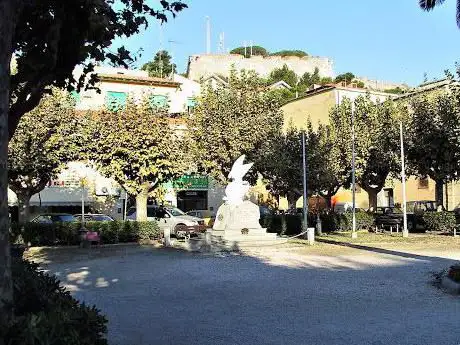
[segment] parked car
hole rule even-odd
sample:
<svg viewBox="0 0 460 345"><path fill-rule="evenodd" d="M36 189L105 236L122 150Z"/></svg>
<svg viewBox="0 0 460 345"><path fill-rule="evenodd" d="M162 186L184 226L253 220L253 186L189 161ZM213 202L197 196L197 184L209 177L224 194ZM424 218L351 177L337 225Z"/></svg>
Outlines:
<svg viewBox="0 0 460 345"><path fill-rule="evenodd" d="M170 206L147 205L147 221L157 221L159 226L162 231L169 228L171 232L171 234L177 237L183 237L189 234L197 233L203 231L206 227L204 221L204 219L188 215L178 208ZM128 220L136 220L136 208L133 207L128 210L127 215Z"/></svg>
<svg viewBox="0 0 460 345"><path fill-rule="evenodd" d="M107 215L103 214L84 214L84 218L85 222L94 221L113 221L115 220L111 217ZM76 221L81 221L82 215L80 214L75 214L74 217Z"/></svg>
<svg viewBox="0 0 460 345"><path fill-rule="evenodd" d="M59 223L75 222L76 221L73 215L64 213L47 213L45 214L41 214L32 219L31 222L38 223L46 224Z"/></svg>
<svg viewBox="0 0 460 345"><path fill-rule="evenodd" d="M188 215L194 217L200 218L204 220L204 225L209 228L210 226L211 228L214 224L216 215L211 211L207 210L192 210L185 213Z"/></svg>

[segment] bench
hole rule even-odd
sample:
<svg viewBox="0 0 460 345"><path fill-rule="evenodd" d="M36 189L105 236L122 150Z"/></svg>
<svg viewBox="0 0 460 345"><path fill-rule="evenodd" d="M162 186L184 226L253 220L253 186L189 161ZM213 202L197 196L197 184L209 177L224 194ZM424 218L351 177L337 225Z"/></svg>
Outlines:
<svg viewBox="0 0 460 345"><path fill-rule="evenodd" d="M84 229L80 230L80 247L92 246L90 245L95 242L98 245L100 245L101 239L99 233L95 231L87 230Z"/></svg>

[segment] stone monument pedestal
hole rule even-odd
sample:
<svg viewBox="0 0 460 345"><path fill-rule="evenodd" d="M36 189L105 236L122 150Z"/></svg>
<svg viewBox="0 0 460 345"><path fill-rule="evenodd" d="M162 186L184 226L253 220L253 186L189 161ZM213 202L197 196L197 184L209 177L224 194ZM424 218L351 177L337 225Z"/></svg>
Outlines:
<svg viewBox="0 0 460 345"><path fill-rule="evenodd" d="M251 245L255 246L267 244L267 241L271 242L276 241L277 237L276 233L267 233L265 228L261 227L259 222L260 216L259 206L247 200L237 204L231 204L225 203L219 207L211 234L213 243L219 244L232 248Z"/></svg>

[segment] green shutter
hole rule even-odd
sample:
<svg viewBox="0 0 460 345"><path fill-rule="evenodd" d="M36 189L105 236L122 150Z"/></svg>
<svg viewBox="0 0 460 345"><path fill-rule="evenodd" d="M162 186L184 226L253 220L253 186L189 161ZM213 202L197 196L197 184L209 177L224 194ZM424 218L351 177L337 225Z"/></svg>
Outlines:
<svg viewBox="0 0 460 345"><path fill-rule="evenodd" d="M168 102L168 97L164 95L153 95L151 100L152 104L152 106L159 107L166 107Z"/></svg>
<svg viewBox="0 0 460 345"><path fill-rule="evenodd" d="M80 101L80 93L74 90L70 94L71 98L74 100L75 104L78 104Z"/></svg>
<svg viewBox="0 0 460 345"><path fill-rule="evenodd" d="M187 106L188 108L192 108L196 106L196 100L195 98L189 97L187 100Z"/></svg>
<svg viewBox="0 0 460 345"><path fill-rule="evenodd" d="M116 111L123 107L126 104L127 94L123 92L119 92L109 91L108 93L107 91L106 102L106 107L110 110Z"/></svg>

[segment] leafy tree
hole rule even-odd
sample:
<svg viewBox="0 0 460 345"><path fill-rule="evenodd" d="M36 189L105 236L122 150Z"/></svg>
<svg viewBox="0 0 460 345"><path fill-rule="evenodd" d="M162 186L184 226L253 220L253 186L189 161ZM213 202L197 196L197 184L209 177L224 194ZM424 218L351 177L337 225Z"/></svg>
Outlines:
<svg viewBox="0 0 460 345"><path fill-rule="evenodd" d="M144 64L141 68L143 70L148 71L150 77L159 77L161 78L170 76L174 73L176 69L176 65L171 63L171 58L172 58L168 52L164 50L161 50L156 53L154 60Z"/></svg>
<svg viewBox="0 0 460 345"><path fill-rule="evenodd" d="M273 95L279 99L279 103L282 105L296 98L296 94L295 90L291 89L286 89L282 88L284 89L275 89L270 91Z"/></svg>
<svg viewBox="0 0 460 345"><path fill-rule="evenodd" d="M303 131L305 133L306 149L307 179L307 195L321 194L324 183L322 175L324 172L324 157L326 146L322 144L319 132L314 131L311 122L307 121L305 130L299 129L295 127L290 123L285 133L279 132L275 139L269 142L264 149L263 160L259 170L267 183L267 187L274 195L287 197L289 209L295 208L296 202L303 194L303 166L302 143L301 139Z"/></svg>
<svg viewBox="0 0 460 345"><path fill-rule="evenodd" d="M353 80L353 82L357 84L355 85L359 88L364 88L365 86L364 82L358 80Z"/></svg>
<svg viewBox="0 0 460 345"><path fill-rule="evenodd" d="M408 134L409 142L407 150L407 158L410 165L417 171L420 176L428 176L435 181L436 185L435 190L435 197L438 205L443 205L443 187L446 182L458 179L460 171L460 146L458 135L460 128L460 111L458 102L459 98L458 91L447 91L428 96L420 96L412 99L409 103L410 120Z"/></svg>
<svg viewBox="0 0 460 345"><path fill-rule="evenodd" d="M8 170L9 186L17 194L20 213L20 221L28 221L30 212L29 206L30 198L35 194L43 190L47 183L58 174L67 162L78 159L81 150L84 144L83 133L80 129L83 120L76 118L74 111L74 102L67 93L54 89L52 95L45 96L37 107L23 116L13 137L9 142L8 159Z"/></svg>
<svg viewBox="0 0 460 345"><path fill-rule="evenodd" d="M404 89L403 91L400 87L395 87L397 88L388 89L384 90L384 92L394 94L400 94L404 93Z"/></svg>
<svg viewBox="0 0 460 345"><path fill-rule="evenodd" d="M126 106L116 111L111 111L106 109L93 113L92 134L92 144L89 159L102 174L113 179L123 187L130 195L134 195L136 199L136 215L139 222L147 219L147 199L149 195L154 195L162 184L179 177L189 170L192 164L187 148L189 145L187 132L180 132L174 129L171 121L165 108L152 106L146 97L141 103L137 104L132 99L128 100Z"/></svg>
<svg viewBox="0 0 460 345"><path fill-rule="evenodd" d="M267 189L273 194L277 196L284 196L287 198L289 207L291 209L295 208L296 202L302 195L303 186L302 167L302 156L301 131L290 124L285 134L280 131L269 145L265 145L264 153L262 163L259 163L259 169L267 185Z"/></svg>
<svg viewBox="0 0 460 345"><path fill-rule="evenodd" d="M368 193L369 201L369 207L377 208L377 195L383 187L387 178L390 173L398 174L399 170L399 121L400 115L395 105L389 101L382 103L375 103L368 97L358 97L355 101L355 166L356 182ZM351 170L352 123L351 104L350 100L344 100L337 108L332 110L330 115L331 127L331 138L336 144L329 143L331 148L329 153L333 159L328 162L331 166L331 173L337 177L336 183L332 183L332 191L341 184L349 187ZM324 155L328 158L328 153L324 149ZM321 175L327 177L326 172ZM334 194L327 193L330 197Z"/></svg>
<svg viewBox="0 0 460 345"><path fill-rule="evenodd" d="M245 56L247 58L249 58L251 54L251 46L246 46L248 47L237 47L230 51L230 54L237 54ZM252 46L252 51L252 55L267 56L268 56L268 51L264 48L260 46Z"/></svg>
<svg viewBox="0 0 460 345"><path fill-rule="evenodd" d="M335 83L338 83L344 81L348 84L348 83L352 82L352 81L355 77L355 75L353 73L349 72L346 73L338 75L335 79Z"/></svg>
<svg viewBox="0 0 460 345"><path fill-rule="evenodd" d="M319 68L317 67L316 66L313 73L305 72L301 78L300 79L299 84L305 86L305 88L307 88L314 84L320 84L321 80L321 78L319 72Z"/></svg>
<svg viewBox="0 0 460 345"><path fill-rule="evenodd" d="M150 6L146 0L121 0L115 7L113 0L86 0L64 1L42 0L31 1L23 0L1 0L0 6L0 159L3 163L0 168L0 277L0 328L11 318L12 285L9 252L7 193L8 178L7 174L8 140L12 138L22 116L37 106L44 93L52 86L70 90L91 87L97 79L94 75L88 79L83 75L76 81L72 73L77 64L85 64L84 73L90 73L95 63L107 60L113 63L123 65L132 60L129 51L121 47L115 52L108 49L116 37L126 38L138 33L142 27L147 26L149 16L166 22L168 13L174 15L187 6L180 1L161 1L162 10L156 10ZM10 64L13 52L17 60L17 71L13 76L10 72Z"/></svg>
<svg viewBox="0 0 460 345"><path fill-rule="evenodd" d="M274 69L270 74L268 80L269 84L272 84L282 80L289 84L291 87L295 87L297 84L298 78L295 72L289 68L285 63L283 67Z"/></svg>
<svg viewBox="0 0 460 345"><path fill-rule="evenodd" d="M351 163L352 159L351 134L351 120L349 111L352 105L348 102L344 102L339 106L330 110L330 125L319 125L317 132L318 137L318 141L316 153L319 158L320 163L315 175L318 194L325 198L327 206L330 210L332 197L336 194L341 187L349 187L351 180Z"/></svg>
<svg viewBox="0 0 460 345"><path fill-rule="evenodd" d="M423 10L428 11L432 10L436 7L444 3L445 0L419 0L419 5ZM456 16L457 24L460 28L460 0L457 0L456 5Z"/></svg>
<svg viewBox="0 0 460 345"><path fill-rule="evenodd" d="M192 131L192 139L197 145L196 149L200 158L200 168L214 175L218 180L225 181L235 159L242 154L246 154L248 159L256 163L253 173L257 168L257 164L261 156L262 147L281 130L282 122L282 114L279 108L279 100L274 94L265 89L264 83L254 71L245 71L237 72L233 69L230 73L228 86L215 89L206 84L202 84L202 93L190 124Z"/></svg>
<svg viewBox="0 0 460 345"><path fill-rule="evenodd" d="M272 56L295 56L302 57L307 56L309 55L305 52L301 50L283 50L273 53L269 54Z"/></svg>
<svg viewBox="0 0 460 345"><path fill-rule="evenodd" d="M382 189L389 174L397 175L400 171L400 151L399 120L401 120L401 116L395 104L389 100L382 103L374 103L368 98L357 98L356 104L355 121L357 149L360 155L356 161L357 173L357 181L362 188L368 193L369 203L369 207L373 207L374 211L377 206L377 195Z"/></svg>

